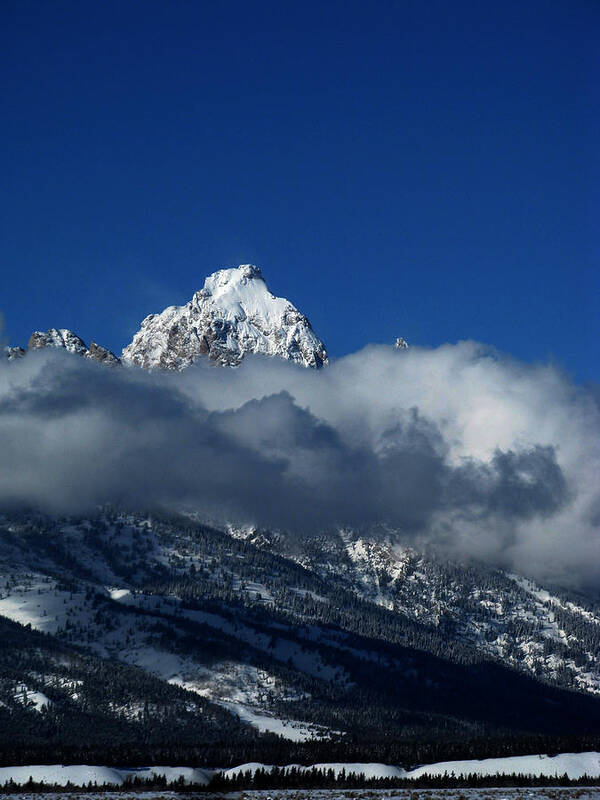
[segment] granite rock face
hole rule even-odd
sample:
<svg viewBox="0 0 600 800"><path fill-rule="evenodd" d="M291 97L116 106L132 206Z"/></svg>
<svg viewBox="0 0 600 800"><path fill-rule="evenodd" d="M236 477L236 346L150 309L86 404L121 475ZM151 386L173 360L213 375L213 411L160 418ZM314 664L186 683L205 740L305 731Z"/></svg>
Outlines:
<svg viewBox="0 0 600 800"><path fill-rule="evenodd" d="M122 361L145 368L180 370L206 356L217 365L236 367L247 353L278 356L306 367L319 368L328 362L325 347L314 332L307 318L288 300L277 297L270 292L258 267L251 265L242 265L236 268L220 270L207 277L203 288L185 305L168 307L161 313L147 316L132 341L123 351Z"/></svg>
<svg viewBox="0 0 600 800"><path fill-rule="evenodd" d="M246 354L251 353L280 357L306 367L318 369L328 362L325 345L314 332L308 319L289 301L270 293L258 266L243 265L236 268L220 270L209 276L202 287L185 306L169 306L163 312L146 317L132 341L123 351L122 361L148 369L181 370L203 357L217 365L237 366ZM47 331L35 331L30 338L27 349L57 348L110 365L117 365L122 362L114 353L93 341L88 345L72 330L51 328ZM6 354L10 360L26 354L24 348L6 348Z"/></svg>
<svg viewBox="0 0 600 800"><path fill-rule="evenodd" d="M47 332L35 331L31 336L28 343L29 350L51 347L64 349L69 352L81 355L86 355L88 351L84 341L74 333L67 329L61 329L51 328Z"/></svg>
<svg viewBox="0 0 600 800"><path fill-rule="evenodd" d="M91 340L88 351L86 355L90 358L111 366L115 366L121 363L119 358L111 351Z"/></svg>
<svg viewBox="0 0 600 800"><path fill-rule="evenodd" d="M114 365L120 364L120 359L109 350L92 341L89 348L79 336L67 329L59 329L51 328L47 332L35 331L30 338L28 345L28 350L40 349L48 347L64 349L71 353L96 360L105 364ZM23 348L10 348L21 350Z"/></svg>

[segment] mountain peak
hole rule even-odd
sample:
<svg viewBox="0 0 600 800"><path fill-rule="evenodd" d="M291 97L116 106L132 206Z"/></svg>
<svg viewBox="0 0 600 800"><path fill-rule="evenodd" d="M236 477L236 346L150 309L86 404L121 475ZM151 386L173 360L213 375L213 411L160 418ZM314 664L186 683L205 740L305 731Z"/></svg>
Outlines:
<svg viewBox="0 0 600 800"><path fill-rule="evenodd" d="M39 349L47 347L53 347L67 350L69 352L85 355L87 354L87 348L84 341L74 333L67 329L60 329L52 328L45 332L35 330L29 340L28 349Z"/></svg>
<svg viewBox="0 0 600 800"><path fill-rule="evenodd" d="M89 348L80 337L69 329L61 329L51 328L47 332L35 331L30 338L28 345L28 350L40 349L48 347L64 349L70 352L108 364L115 365L120 363L119 359L109 350L92 341Z"/></svg>
<svg viewBox="0 0 600 800"><path fill-rule="evenodd" d="M253 297L256 301L260 297L264 300L277 299L268 289L259 267L248 264L233 268L218 270L206 278L202 289L195 293L192 302L199 303L210 298L224 308L233 305L247 304Z"/></svg>
<svg viewBox="0 0 600 800"><path fill-rule="evenodd" d="M168 307L163 312L146 317L132 341L123 351L123 360L147 368L182 369L206 356L217 365L237 366L247 353L258 353L271 356L275 355L307 367L318 368L327 362L326 348L313 331L307 318L288 300L276 296L270 292L258 266L246 264L234 268L220 269L206 278L203 288L195 293L186 305Z"/></svg>
<svg viewBox="0 0 600 800"><path fill-rule="evenodd" d="M244 286L249 280L258 279L266 286L261 270L258 266L250 264L246 264L231 268L222 269L213 273L205 279L204 287L201 292L209 291L211 294L226 286Z"/></svg>

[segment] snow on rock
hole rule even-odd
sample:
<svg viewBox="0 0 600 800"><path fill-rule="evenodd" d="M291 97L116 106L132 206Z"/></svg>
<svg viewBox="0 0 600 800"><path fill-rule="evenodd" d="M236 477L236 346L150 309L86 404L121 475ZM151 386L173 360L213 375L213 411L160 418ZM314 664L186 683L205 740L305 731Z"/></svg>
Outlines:
<svg viewBox="0 0 600 800"><path fill-rule="evenodd" d="M30 338L28 345L28 349L40 349L48 347L60 348L76 354L83 355L87 355L87 348L84 341L74 333L67 329L61 329L51 328L47 332L35 331Z"/></svg>
<svg viewBox="0 0 600 800"><path fill-rule="evenodd" d="M219 270L206 278L204 285L185 306L170 306L161 313L147 316L132 341L123 351L122 361L143 367L181 370L204 356L221 365L236 366L248 352L284 358L307 367L320 368L327 360L327 353L323 344L313 331L307 318L286 299L277 297L270 292L259 268L253 265L242 265L236 268Z"/></svg>
<svg viewBox="0 0 600 800"><path fill-rule="evenodd" d="M109 350L93 341L91 341L87 354L87 357L108 365L113 366L120 364L120 359Z"/></svg>
<svg viewBox="0 0 600 800"><path fill-rule="evenodd" d="M25 706L31 707L40 713L45 707L51 705L51 701L46 695L39 691L33 690L28 687L24 684L20 684L16 688L14 695L14 699Z"/></svg>
<svg viewBox="0 0 600 800"><path fill-rule="evenodd" d="M260 732L271 732L291 741L305 741L318 738L328 738L331 732L326 727L302 721L278 717L264 708L274 697L283 700L300 700L307 695L285 685L274 676L263 670L247 664L242 665L229 661L213 665L208 669L202 667L194 669L192 664L182 665L182 673L169 677L169 682L196 693L223 707L243 721L251 725Z"/></svg>
<svg viewBox="0 0 600 800"><path fill-rule="evenodd" d="M5 357L10 361L19 359L23 357L26 353L25 349L21 347L15 347L9 346L4 348L3 352Z"/></svg>
<svg viewBox="0 0 600 800"><path fill-rule="evenodd" d="M81 338L70 330L51 328L47 332L35 331L30 338L28 345L28 350L40 349L48 347L57 348L110 365L115 365L121 362L111 351L92 341L89 348ZM14 350L22 348L10 348Z"/></svg>

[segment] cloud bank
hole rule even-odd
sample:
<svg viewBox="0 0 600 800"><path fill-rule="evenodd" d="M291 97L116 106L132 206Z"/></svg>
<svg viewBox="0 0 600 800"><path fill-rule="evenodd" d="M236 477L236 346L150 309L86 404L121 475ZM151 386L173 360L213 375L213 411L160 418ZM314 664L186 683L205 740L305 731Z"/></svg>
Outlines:
<svg viewBox="0 0 600 800"><path fill-rule="evenodd" d="M456 557L468 555L563 583L598 585L600 574L600 410L593 393L575 386L553 366L531 366L507 359L474 342L428 350L371 346L316 373L275 359L248 358L235 370L198 365L180 373L149 373L136 369L113 369L58 351L31 352L25 359L0 365L0 508L28 504L57 513L79 513L105 502L137 506L184 504L224 520L285 528L302 535L333 525L359 526L383 523L416 544L433 543Z"/></svg>

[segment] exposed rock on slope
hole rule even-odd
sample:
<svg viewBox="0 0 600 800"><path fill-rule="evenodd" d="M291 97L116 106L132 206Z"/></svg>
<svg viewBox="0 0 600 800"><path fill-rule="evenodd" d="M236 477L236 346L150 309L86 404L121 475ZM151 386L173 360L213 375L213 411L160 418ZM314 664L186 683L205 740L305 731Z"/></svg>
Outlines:
<svg viewBox="0 0 600 800"><path fill-rule="evenodd" d="M26 354L26 350L21 347L4 347L4 353L5 357L10 361L21 358Z"/></svg>
<svg viewBox="0 0 600 800"><path fill-rule="evenodd" d="M382 742L437 741L467 741L498 749L497 734L597 732L600 722L600 677L597 654L600 625L600 605L582 597L546 590L524 579L479 565L451 564L443 554L422 555L401 545L391 530L338 531L305 539L249 528L224 531L171 514L122 513L106 509L85 517L68 519L21 512L0 515L0 699L14 714L23 709L23 691L29 700L49 698L55 711L99 711L105 721L115 710L123 721L150 723L157 695L148 681L161 681L168 721L181 719L175 688L189 690L194 721L210 715L194 706L208 701L259 731L275 732L299 745L309 739L348 742L355 759L357 742L365 742L365 754L372 761ZM62 685L56 681L65 674L36 654L34 632L23 628L21 649L32 657L11 663L4 617L48 634L44 647L77 645L106 660L104 670L90 664L97 677L70 671ZM139 679L124 692L122 665L139 667ZM8 711L0 705L0 745L8 739L2 724ZM42 709L30 708L31 731ZM107 703L120 690L119 703ZM171 733L177 742L182 727Z"/></svg>
<svg viewBox="0 0 600 800"><path fill-rule="evenodd" d="M87 355L88 357L109 365L116 365L121 363L119 358L106 348L92 341L91 340Z"/></svg>
<svg viewBox="0 0 600 800"><path fill-rule="evenodd" d="M160 368L181 370L205 355L219 365L237 366L246 353L257 353L272 356L276 355L307 367L320 368L327 360L327 353L323 344L313 331L307 318L287 300L270 293L258 266L242 265L237 268L220 270L207 278L203 287L185 306L170 306L161 313L147 316L132 341L123 351L122 360L146 368Z"/></svg>
<svg viewBox="0 0 600 800"><path fill-rule="evenodd" d="M59 329L51 328L47 332L35 331L30 338L28 344L28 349L39 349L47 347L52 347L65 349L69 352L83 355L87 355L87 348L83 340L71 331L67 329Z"/></svg>
<svg viewBox="0 0 600 800"><path fill-rule="evenodd" d="M91 341L89 349L81 338L68 329L58 329L52 328L45 332L35 331L30 338L27 349L39 349L47 347L61 348L73 353L112 365L120 364L120 360L111 351ZM20 350L22 348L11 348Z"/></svg>

